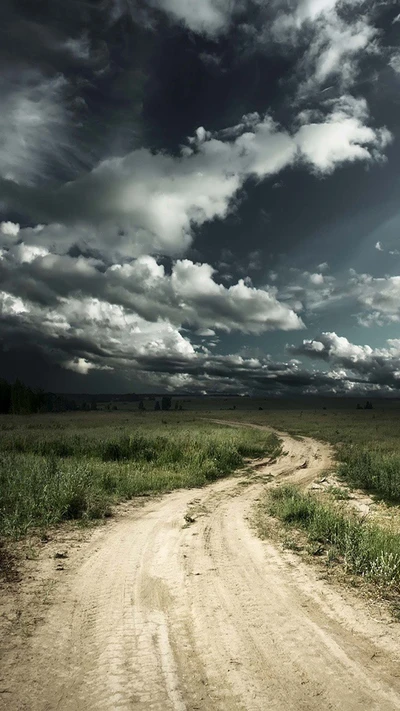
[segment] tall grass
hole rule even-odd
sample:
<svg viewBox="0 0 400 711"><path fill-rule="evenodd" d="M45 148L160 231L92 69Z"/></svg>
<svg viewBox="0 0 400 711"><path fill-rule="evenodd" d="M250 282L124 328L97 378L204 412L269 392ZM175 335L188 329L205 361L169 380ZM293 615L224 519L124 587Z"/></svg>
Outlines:
<svg viewBox="0 0 400 711"><path fill-rule="evenodd" d="M236 457L234 464L240 463L240 457L261 455L264 451L265 437L255 436L243 431L238 435L234 436L231 429L227 427L222 437L215 432L212 436L205 426L200 425L195 430L180 432L176 429L167 431L162 435L141 428L132 433L128 431L119 432L71 433L45 435L39 436L35 433L4 437L1 441L1 452L31 454L41 456L65 458L86 456L98 458L105 462L136 460L162 463L181 462L199 450L204 454L213 458Z"/></svg>
<svg viewBox="0 0 400 711"><path fill-rule="evenodd" d="M347 570L358 575L364 576L380 584L397 586L400 582L400 535L381 528L341 509L337 505L323 503L310 494L303 494L291 485L270 491L268 502L268 512L290 526L294 526L306 530L310 540L331 545L337 554L342 557Z"/></svg>
<svg viewBox="0 0 400 711"><path fill-rule="evenodd" d="M378 449L370 449L354 445L341 447L339 451L340 462L338 473L353 485L375 493L389 500L400 501L400 453L384 453Z"/></svg>
<svg viewBox="0 0 400 711"><path fill-rule="evenodd" d="M201 486L233 471L244 464L244 457L254 457L276 452L279 447L277 437L247 429L240 430L201 423L191 423L184 427L177 423L162 427L161 421L151 420L148 426L115 428L103 427L61 432L56 428L32 430L22 426L17 430L4 432L0 442L0 535L18 536L37 526L44 526L68 519L91 519L107 515L113 502L152 492L160 492L179 487Z"/></svg>

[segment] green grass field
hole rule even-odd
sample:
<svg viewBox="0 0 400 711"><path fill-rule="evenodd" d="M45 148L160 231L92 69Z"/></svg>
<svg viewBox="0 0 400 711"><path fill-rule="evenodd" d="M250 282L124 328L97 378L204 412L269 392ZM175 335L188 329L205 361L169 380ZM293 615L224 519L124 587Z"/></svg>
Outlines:
<svg viewBox="0 0 400 711"><path fill-rule="evenodd" d="M338 461L338 474L348 484L370 491L378 498L396 505L400 500L400 412L394 403L374 405L374 410L357 410L354 402L331 403L329 407L285 408L238 399L233 412L232 401L208 401L210 409L199 407L192 411L150 412L83 412L54 415L0 416L0 536L17 538L35 529L71 519L85 521L107 517L113 504L137 496L168 491L176 488L200 486L240 469L246 460L267 454L274 455L280 450L277 436L249 428L234 428L207 421L212 418L265 425L299 436L309 436L334 444ZM284 525L304 529L311 541L321 539L330 547L331 554L342 558L348 570L381 582L400 584L399 535L393 530L382 530L378 524L362 523L345 509L347 489L326 501L284 488L268 502L268 514L280 519ZM397 515L398 508L390 509Z"/></svg>
<svg viewBox="0 0 400 711"><path fill-rule="evenodd" d="M0 536L18 537L37 527L50 525L68 519L93 519L108 516L112 503L155 492L162 492L181 487L201 486L242 467L246 459L276 453L280 447L276 436L249 429L236 429L199 420L187 413L182 417L182 413L95 413L51 415L14 416L8 415L0 417Z"/></svg>

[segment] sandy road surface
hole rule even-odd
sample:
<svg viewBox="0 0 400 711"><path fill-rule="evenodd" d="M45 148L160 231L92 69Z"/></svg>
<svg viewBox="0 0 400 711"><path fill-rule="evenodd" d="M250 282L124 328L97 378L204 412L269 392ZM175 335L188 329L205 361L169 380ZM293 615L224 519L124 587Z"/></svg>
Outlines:
<svg viewBox="0 0 400 711"><path fill-rule="evenodd" d="M364 608L344 597L292 554L257 539L247 519L263 488L286 480L309 481L329 465L329 449L311 440L296 441L285 435L283 449L289 453L274 464L256 469L257 476L232 477L200 490L174 492L110 523L89 542L79 563L68 570L43 623L19 651L12 669L5 658L1 681L7 692L0 694L0 707L10 710L110 711L117 709L145 711L318 710L400 710L400 628L372 618ZM197 521L185 526L184 515L189 512ZM297 468L307 459L308 469Z"/></svg>

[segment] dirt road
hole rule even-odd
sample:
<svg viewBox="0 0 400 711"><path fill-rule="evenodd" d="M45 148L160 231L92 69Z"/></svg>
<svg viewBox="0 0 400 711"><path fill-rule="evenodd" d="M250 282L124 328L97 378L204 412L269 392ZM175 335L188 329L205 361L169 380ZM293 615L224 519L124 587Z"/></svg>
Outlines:
<svg viewBox="0 0 400 711"><path fill-rule="evenodd" d="M67 571L44 620L14 656L3 659L0 707L9 710L106 711L136 709L140 711L254 711L389 710L400 709L400 634L398 626L374 619L360 603L319 579L316 572L291 553L257 539L248 522L253 504L264 488L285 480L310 481L329 465L329 449L311 440L297 441L285 435L282 449L288 453L274 464L257 467L254 474L226 479L201 490L178 491L124 514L96 533ZM186 513L196 521L185 522ZM306 459L308 468L299 469Z"/></svg>

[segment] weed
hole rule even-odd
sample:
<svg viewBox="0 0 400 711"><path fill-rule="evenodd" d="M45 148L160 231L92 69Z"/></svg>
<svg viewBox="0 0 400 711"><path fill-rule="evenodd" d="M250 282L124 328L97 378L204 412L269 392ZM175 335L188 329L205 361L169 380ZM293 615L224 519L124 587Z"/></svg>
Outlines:
<svg viewBox="0 0 400 711"><path fill-rule="evenodd" d="M302 550L302 546L297 543L291 536L286 536L283 541L282 544L283 548L287 550L290 550L298 552Z"/></svg>
<svg viewBox="0 0 400 711"><path fill-rule="evenodd" d="M349 492L345 489L341 487L333 486L329 486L331 487L328 487L327 491L334 499L339 501L342 500L349 500L350 498Z"/></svg>
<svg viewBox="0 0 400 711"><path fill-rule="evenodd" d="M339 454L341 461L338 472L342 477L354 485L378 494L388 500L395 501L400 501L400 455L396 453L387 453L378 448L374 449L353 445L340 447Z"/></svg>
<svg viewBox="0 0 400 711"><path fill-rule="evenodd" d="M269 496L269 513L280 519L288 525L304 529L308 534L312 555L320 555L324 550L324 546L331 546L330 562L338 555L343 560L346 570L357 575L364 576L382 585L391 586L400 584L400 534L396 534L369 523L353 514L344 512L338 505L322 503L310 494L303 494L292 486L286 486L270 491Z"/></svg>

